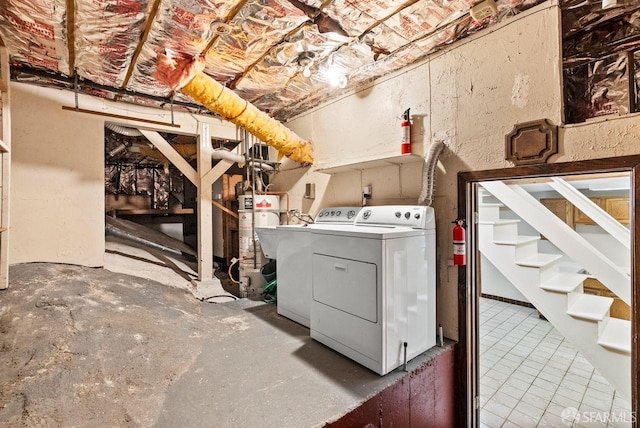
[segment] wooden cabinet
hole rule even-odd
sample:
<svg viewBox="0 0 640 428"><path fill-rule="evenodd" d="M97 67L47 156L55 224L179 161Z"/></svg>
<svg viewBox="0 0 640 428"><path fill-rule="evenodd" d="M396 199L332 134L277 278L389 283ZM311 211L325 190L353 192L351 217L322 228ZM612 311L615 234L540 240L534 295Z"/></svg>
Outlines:
<svg viewBox="0 0 640 428"><path fill-rule="evenodd" d="M591 218L589 217L576 207L574 207L574 218L575 224L586 224L591 225L595 224ZM604 198L588 198L593 202L601 208L605 210Z"/></svg>
<svg viewBox="0 0 640 428"><path fill-rule="evenodd" d="M574 226L574 214L573 205L567 200L563 198L549 198L547 199L540 199L541 203L554 214L564 222L573 228Z"/></svg>
<svg viewBox="0 0 640 428"><path fill-rule="evenodd" d="M573 228L575 224L596 224L589 217L564 198L548 198L546 199L539 199L541 203L563 221ZM630 202L628 197L593 197L589 199L621 223L627 225L630 223Z"/></svg>
<svg viewBox="0 0 640 428"><path fill-rule="evenodd" d="M584 293L606 297L614 298L614 301L611 307L610 312L611 317L629 320L631 315L630 306L620 299L602 284L601 282L594 278L587 278L583 284Z"/></svg>
<svg viewBox="0 0 640 428"><path fill-rule="evenodd" d="M593 197L589 199L605 211L622 224L627 225L630 223L630 205L628 197ZM573 227L575 224L594 225L595 223L593 220L576 207L571 205L573 212L571 216L573 224L566 221L565 222ZM554 199L548 199L545 201L557 201ZM560 217L558 213L554 212L554 213Z"/></svg>
<svg viewBox="0 0 640 428"><path fill-rule="evenodd" d="M630 222L630 202L628 197L612 197L608 198L605 198L605 205L604 209L608 213L622 224L628 225Z"/></svg>

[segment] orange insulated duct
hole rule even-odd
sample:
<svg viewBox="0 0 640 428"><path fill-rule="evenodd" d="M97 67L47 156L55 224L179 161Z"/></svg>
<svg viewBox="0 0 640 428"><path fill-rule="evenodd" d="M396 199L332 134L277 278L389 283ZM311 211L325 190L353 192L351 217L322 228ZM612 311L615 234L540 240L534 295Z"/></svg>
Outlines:
<svg viewBox="0 0 640 428"><path fill-rule="evenodd" d="M313 144L302 139L278 121L272 118L210 77L203 73L204 61L200 58L194 58L189 56L173 57L161 54L158 57L158 65L155 77L160 81L175 90L181 89L186 94L209 109L235 124L242 127L266 143L277 149L280 154L302 164L313 164Z"/></svg>

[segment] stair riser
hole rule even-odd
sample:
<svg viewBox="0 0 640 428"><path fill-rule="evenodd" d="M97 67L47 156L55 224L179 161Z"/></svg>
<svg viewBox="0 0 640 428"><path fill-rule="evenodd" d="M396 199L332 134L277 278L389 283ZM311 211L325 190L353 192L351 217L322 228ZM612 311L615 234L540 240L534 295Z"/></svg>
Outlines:
<svg viewBox="0 0 640 428"><path fill-rule="evenodd" d="M539 269L540 270L539 277L539 284L549 280L555 276L559 271L559 265L557 261L550 264Z"/></svg>
<svg viewBox="0 0 640 428"><path fill-rule="evenodd" d="M493 226L493 241L516 241L518 232L518 227L517 223L508 223L506 224L497 224Z"/></svg>
<svg viewBox="0 0 640 428"><path fill-rule="evenodd" d="M604 330L606 327L610 318L611 317L605 317L602 321L598 323L598 337L602 335Z"/></svg>
<svg viewBox="0 0 640 428"><path fill-rule="evenodd" d="M479 208L479 221L495 221L500 220L500 207L496 206L484 206Z"/></svg>
<svg viewBox="0 0 640 428"><path fill-rule="evenodd" d="M534 256L538 253L538 241L534 241L528 243L515 246L515 259L518 260L526 259L526 258Z"/></svg>

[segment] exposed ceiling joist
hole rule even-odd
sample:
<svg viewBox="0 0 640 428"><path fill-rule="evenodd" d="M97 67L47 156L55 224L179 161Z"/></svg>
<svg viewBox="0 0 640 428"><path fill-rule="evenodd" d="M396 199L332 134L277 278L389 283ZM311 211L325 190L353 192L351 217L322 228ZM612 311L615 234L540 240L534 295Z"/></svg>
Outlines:
<svg viewBox="0 0 640 428"><path fill-rule="evenodd" d="M238 14L243 7L247 4L248 0L240 0L228 14L224 21L225 24L229 24ZM201 54L204 58L213 46L219 37L219 34L215 34L203 50Z"/></svg>
<svg viewBox="0 0 640 428"><path fill-rule="evenodd" d="M138 59L143 48L147 40L152 26L158 11L160 5L163 0L154 0L154 3L147 19L145 27L141 38L135 50L131 61L127 70L125 78L122 83L121 88L127 88L129 82L137 64Z"/></svg>
<svg viewBox="0 0 640 428"><path fill-rule="evenodd" d="M67 24L66 28L67 38L67 43L69 67L69 76L73 77L75 73L75 0L66 0L66 18Z"/></svg>
<svg viewBox="0 0 640 428"><path fill-rule="evenodd" d="M168 88L155 78L158 56L164 50L186 55L200 55L206 62L206 73L221 84L232 88L247 101L261 101L258 107L284 120L311 107L313 102L323 101L408 65L467 35L506 19L545 0L496 0L498 9L480 23L471 21L467 13L478 0L237 0L226 2L167 0L110 0L90 1L64 0L67 9L59 7L59 0L38 0L38 7L34 9L32 0L0 1L0 34L8 48L13 66L18 69L23 65L65 77L78 74L80 91L91 95L157 107L171 102ZM66 89L71 88L38 74L30 76L18 72L22 81ZM308 76L308 67L302 77L298 56L305 51L314 51L313 74ZM331 87L333 73L348 78L347 86ZM216 23L232 27L231 33L215 34ZM185 94L175 93L176 104L192 102ZM302 27L302 21L313 24L307 29ZM100 88L86 82L95 82Z"/></svg>

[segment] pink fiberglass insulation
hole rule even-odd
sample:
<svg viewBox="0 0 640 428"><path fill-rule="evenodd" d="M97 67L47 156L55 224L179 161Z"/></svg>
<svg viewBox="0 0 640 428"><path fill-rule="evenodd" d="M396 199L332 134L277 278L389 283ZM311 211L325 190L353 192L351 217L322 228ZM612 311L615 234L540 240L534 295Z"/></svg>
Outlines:
<svg viewBox="0 0 640 428"><path fill-rule="evenodd" d="M12 61L19 61L35 67L62 73L69 74L69 63L66 32L66 2L62 0L48 1L44 0L36 1L6 1L0 2L0 34L6 46L8 46Z"/></svg>
<svg viewBox="0 0 640 428"><path fill-rule="evenodd" d="M98 84L118 87L122 85L128 68L149 16L150 1L124 0L91 0L76 2L76 19L78 24L75 29L75 68L80 75Z"/></svg>
<svg viewBox="0 0 640 428"><path fill-rule="evenodd" d="M141 92L162 96L167 96L169 92L166 87L157 84L159 83L152 77L157 67L157 55L166 52L170 53L174 52L193 56L201 53L215 35L211 28L211 23L223 21L237 3L237 1L205 0L162 0L146 41L137 60L130 82L130 89Z"/></svg>

